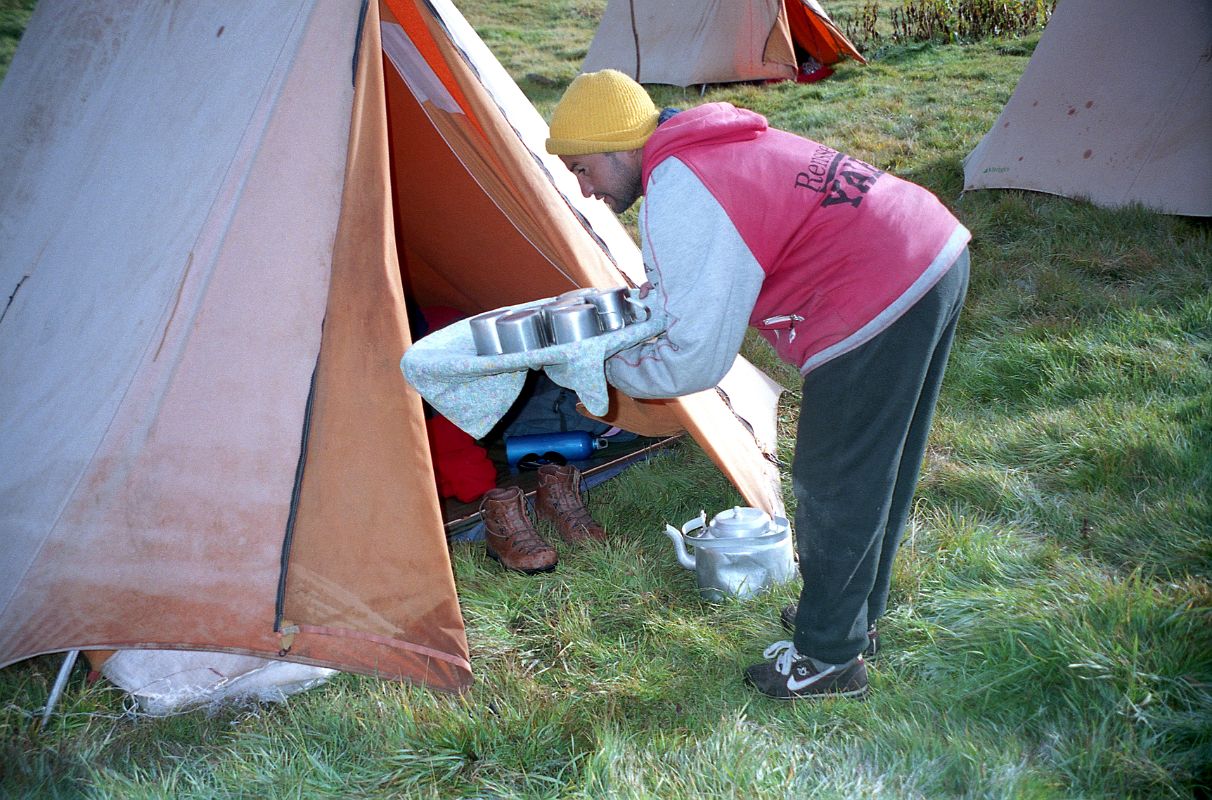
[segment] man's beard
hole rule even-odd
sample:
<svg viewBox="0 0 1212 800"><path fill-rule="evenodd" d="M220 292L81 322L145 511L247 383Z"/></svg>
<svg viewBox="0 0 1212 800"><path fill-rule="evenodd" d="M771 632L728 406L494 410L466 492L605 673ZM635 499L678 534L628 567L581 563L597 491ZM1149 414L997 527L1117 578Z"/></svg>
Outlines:
<svg viewBox="0 0 1212 800"><path fill-rule="evenodd" d="M641 173L637 170L632 174L621 161L617 153L610 153L608 156L613 166L614 173L620 180L617 194L613 192L610 194L612 201L609 205L613 212L617 214L622 214L636 202L642 194Z"/></svg>

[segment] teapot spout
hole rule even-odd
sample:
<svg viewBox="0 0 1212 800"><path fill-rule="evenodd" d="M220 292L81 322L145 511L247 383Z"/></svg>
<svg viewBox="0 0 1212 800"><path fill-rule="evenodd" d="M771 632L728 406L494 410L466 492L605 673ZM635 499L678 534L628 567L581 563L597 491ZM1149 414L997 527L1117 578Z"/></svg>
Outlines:
<svg viewBox="0 0 1212 800"><path fill-rule="evenodd" d="M670 525L666 525L665 532L673 542L679 564L686 569L693 570L696 568L696 561L695 556L687 551L684 542L682 532Z"/></svg>

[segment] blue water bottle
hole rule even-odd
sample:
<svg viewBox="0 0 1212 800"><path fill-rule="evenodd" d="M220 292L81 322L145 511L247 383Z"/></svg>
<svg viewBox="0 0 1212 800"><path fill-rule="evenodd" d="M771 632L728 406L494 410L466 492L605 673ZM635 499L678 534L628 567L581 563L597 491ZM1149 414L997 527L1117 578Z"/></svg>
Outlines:
<svg viewBox="0 0 1212 800"><path fill-rule="evenodd" d="M504 441L507 461L510 467L535 468L544 464L559 464L588 458L597 450L605 448L609 443L605 438L593 437L585 431L567 431L506 437Z"/></svg>

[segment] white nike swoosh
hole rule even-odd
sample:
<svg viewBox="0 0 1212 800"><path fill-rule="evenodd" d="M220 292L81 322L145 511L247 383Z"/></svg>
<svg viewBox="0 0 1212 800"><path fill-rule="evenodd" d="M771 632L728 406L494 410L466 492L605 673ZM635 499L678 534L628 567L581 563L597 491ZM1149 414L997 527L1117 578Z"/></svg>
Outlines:
<svg viewBox="0 0 1212 800"><path fill-rule="evenodd" d="M810 676L802 681L796 680L793 676L789 676L786 686L789 690L794 692L799 691L823 678L832 674L838 669L834 666L830 666L828 669Z"/></svg>

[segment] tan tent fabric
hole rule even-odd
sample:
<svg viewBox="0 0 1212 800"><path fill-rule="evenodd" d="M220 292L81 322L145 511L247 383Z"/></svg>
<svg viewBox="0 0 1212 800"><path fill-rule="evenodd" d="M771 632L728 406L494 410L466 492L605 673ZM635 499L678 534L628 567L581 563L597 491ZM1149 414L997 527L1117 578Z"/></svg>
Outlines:
<svg viewBox="0 0 1212 800"><path fill-rule="evenodd" d="M84 12L64 0L41 0L0 94L0 284L8 301L0 317L0 519L0 665L56 650L145 648L225 651L315 664L457 690L470 684L472 672L429 459L420 399L399 374L399 358L411 342L404 297L476 311L581 285L618 283L642 275L637 249L605 207L580 197L573 178L540 152L546 126L448 1L400 0L362 12L359 0L269 0L255 4L110 4ZM715 392L655 405L618 397L619 410L642 426L690 428L755 506L781 511L777 471L742 417L769 414L772 394L759 392L743 407Z"/></svg>
<svg viewBox="0 0 1212 800"><path fill-rule="evenodd" d="M1058 5L1015 91L991 129L965 160L965 189L1016 188L1086 199L1111 208L1137 203L1164 213L1212 216L1212 4L1204 0L1176 0L1153 4L1122 0L1066 0Z"/></svg>
<svg viewBox="0 0 1212 800"><path fill-rule="evenodd" d="M416 396L409 396L395 363L406 341L401 301L379 296L391 249L383 234L354 243L382 214L383 197L352 208L342 194L355 93L351 69L358 3L264 6L264 15L197 7L154 14L150 9L114 9L108 37L97 37L98 19L41 3L27 32L49 69L18 56L2 93L6 109L52 108L40 148L4 127L4 148L30 167L14 176L23 191L5 192L4 280L11 286L28 274L0 326L0 356L4 371L2 449L19 457L5 464L2 487L5 538L29 543L9 550L0 640L1 662L66 647L157 647L227 650L297 660L457 688L470 680L467 650L431 483L415 467L426 450ZM274 631L283 550L321 329L325 334L289 566L288 621L307 627L292 640ZM146 108L180 108L182 96L195 104L193 113L150 121ZM363 80L358 103L376 102L382 149L383 103ZM94 59L64 71L59 47ZM373 268L347 283L342 264ZM20 488L37 483L55 488L32 497ZM117 54L91 44L98 39L120 43ZM369 168L357 158L349 161L351 176ZM353 308L376 317L345 322ZM40 387L38 409L29 408L31 387ZM381 354L358 350L370 340ZM401 532L410 517L422 524ZM66 213L79 227L60 225Z"/></svg>
<svg viewBox="0 0 1212 800"><path fill-rule="evenodd" d="M613 67L644 83L686 86L698 84L795 78L798 68L795 44L824 64L833 64L845 56L867 63L815 0L743 0L739 2L699 2L695 0L609 0L582 67L583 73Z"/></svg>

